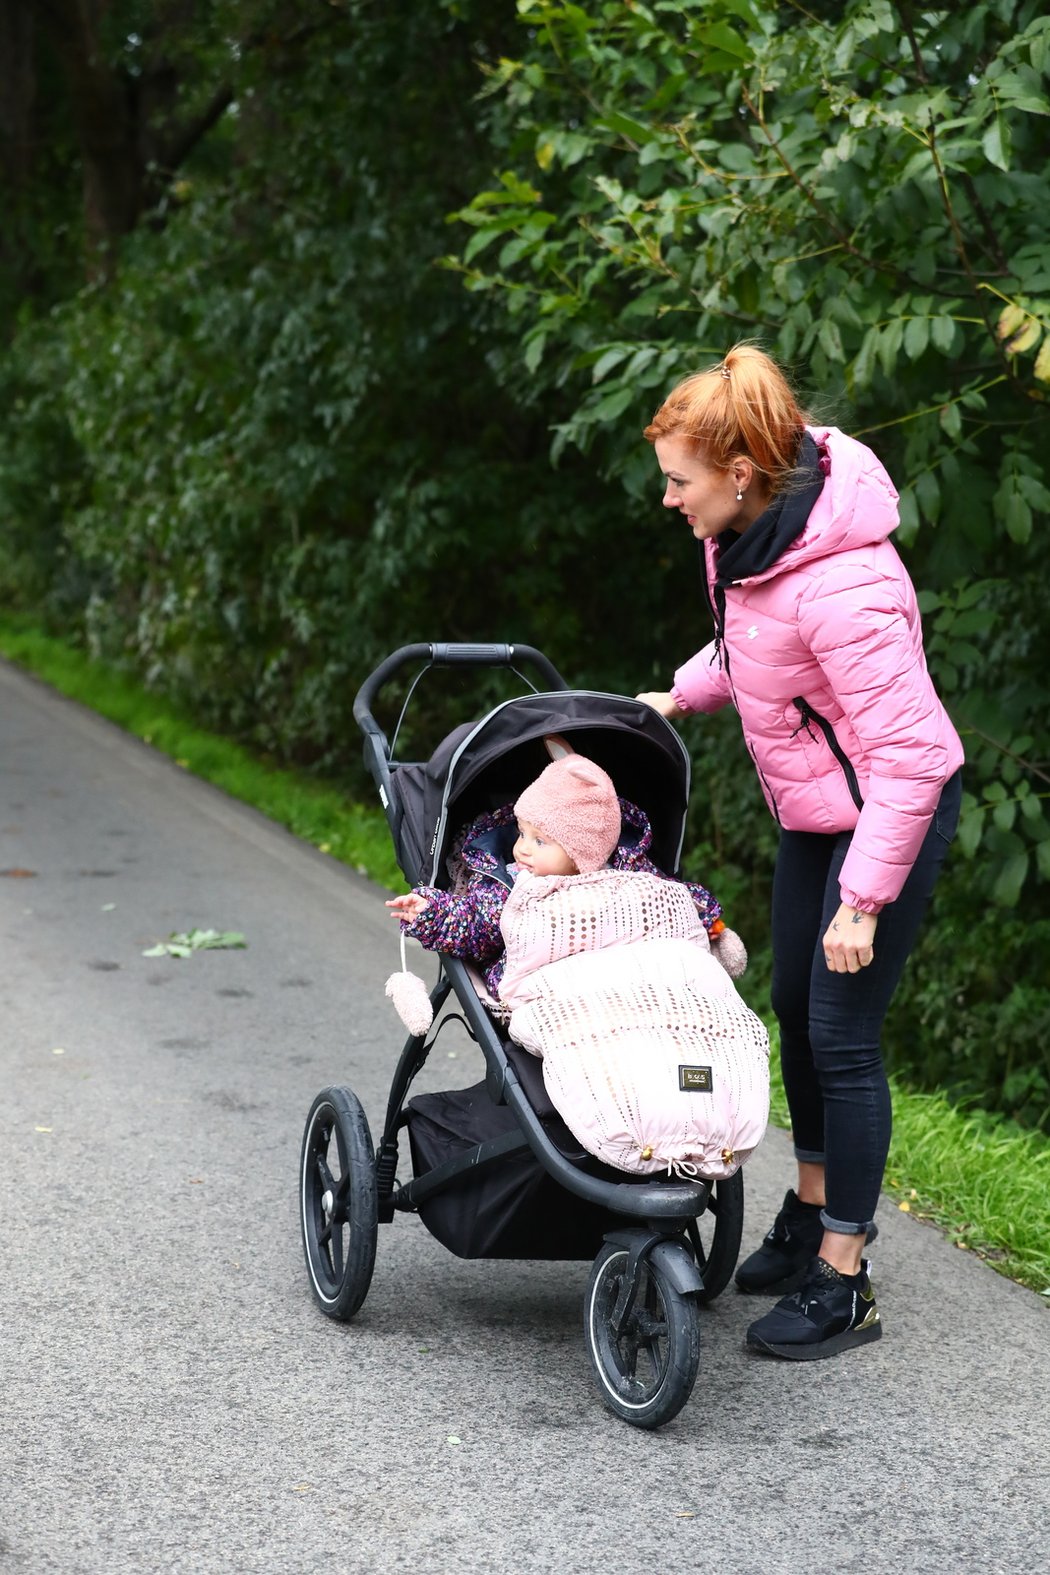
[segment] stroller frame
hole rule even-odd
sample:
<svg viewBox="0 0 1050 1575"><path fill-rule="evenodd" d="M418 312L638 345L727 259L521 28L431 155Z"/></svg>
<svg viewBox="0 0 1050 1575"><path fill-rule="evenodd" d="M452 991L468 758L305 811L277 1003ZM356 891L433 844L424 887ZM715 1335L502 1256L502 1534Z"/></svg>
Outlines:
<svg viewBox="0 0 1050 1575"><path fill-rule="evenodd" d="M364 1109L350 1088L327 1088L316 1096L306 1121L300 1163L300 1219L311 1293L323 1313L342 1322L352 1318L366 1297L374 1268L378 1227L516 1156L531 1156L553 1181L583 1205L610 1217L587 1287L583 1317L588 1350L604 1404L630 1424L651 1429L671 1419L687 1401L699 1368L698 1305L712 1301L728 1284L739 1250L743 1219L742 1173L721 1181L628 1177L557 1143L557 1126L536 1111L544 1098L538 1060L510 1045L479 995L464 961L441 953L439 978L429 995L436 1025L426 1034L408 1036L393 1074L380 1143L374 1150ZM399 776L416 789L423 766L397 764L372 709L383 686L407 664L512 668L524 662L538 669L549 688L521 700L541 730L566 698L589 711L592 726L606 707L653 731L672 765L681 752L681 823L688 794L688 756L670 724L639 702L570 689L548 658L529 645L424 644L398 648L364 681L353 709L365 740L365 761L379 792L402 868L410 884L433 884L448 844L446 785L428 846L410 821L408 797ZM404 1184L397 1181L399 1138L410 1119L406 1104L411 1084L428 1059L443 1008L453 992L469 1035L483 1052L487 1098L513 1115L513 1126L475 1143ZM452 741L451 766L504 707L498 707ZM676 872L681 836L677 821L664 841ZM714 1227L705 1243L700 1221Z"/></svg>

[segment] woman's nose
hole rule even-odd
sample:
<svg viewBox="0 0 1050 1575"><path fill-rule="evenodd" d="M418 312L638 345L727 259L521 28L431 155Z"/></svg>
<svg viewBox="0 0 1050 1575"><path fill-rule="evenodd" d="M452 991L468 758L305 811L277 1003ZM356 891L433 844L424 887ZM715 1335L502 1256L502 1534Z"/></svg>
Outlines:
<svg viewBox="0 0 1050 1575"><path fill-rule="evenodd" d="M669 482L663 496L662 502L664 507L671 508L675 508L679 507L680 501L676 490Z"/></svg>

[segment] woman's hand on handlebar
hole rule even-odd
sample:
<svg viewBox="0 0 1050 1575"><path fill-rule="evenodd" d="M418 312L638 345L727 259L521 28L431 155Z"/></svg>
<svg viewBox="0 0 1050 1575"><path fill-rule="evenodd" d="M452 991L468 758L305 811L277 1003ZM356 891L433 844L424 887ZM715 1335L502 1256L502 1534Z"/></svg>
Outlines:
<svg viewBox="0 0 1050 1575"><path fill-rule="evenodd" d="M683 714L670 692L646 692L635 695L636 700L645 703L669 720L679 718Z"/></svg>

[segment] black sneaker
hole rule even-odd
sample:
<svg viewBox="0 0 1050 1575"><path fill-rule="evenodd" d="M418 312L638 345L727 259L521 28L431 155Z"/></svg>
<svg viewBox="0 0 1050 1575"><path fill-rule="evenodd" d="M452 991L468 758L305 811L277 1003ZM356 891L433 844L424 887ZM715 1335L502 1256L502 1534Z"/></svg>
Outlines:
<svg viewBox="0 0 1050 1575"><path fill-rule="evenodd" d="M750 1326L746 1334L747 1347L792 1360L820 1360L881 1338L882 1328L870 1279L870 1264L866 1259L858 1275L845 1277L819 1256L813 1260L798 1291L782 1298L770 1312Z"/></svg>
<svg viewBox="0 0 1050 1575"><path fill-rule="evenodd" d="M737 1267L735 1278L738 1289L746 1293L784 1293L796 1290L802 1283L809 1265L818 1253L823 1241L824 1227L820 1219L822 1205L801 1203L793 1189L788 1189L784 1202L761 1246ZM872 1224L866 1235L866 1244L870 1245L878 1235L878 1227Z"/></svg>

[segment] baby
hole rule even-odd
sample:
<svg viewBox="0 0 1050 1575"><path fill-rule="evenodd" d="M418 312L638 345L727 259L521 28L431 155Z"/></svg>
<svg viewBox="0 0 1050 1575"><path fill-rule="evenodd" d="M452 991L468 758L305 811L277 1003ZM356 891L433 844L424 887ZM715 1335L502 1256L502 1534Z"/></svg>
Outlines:
<svg viewBox="0 0 1050 1575"><path fill-rule="evenodd" d="M459 852L468 874L465 889L457 894L424 885L386 904L402 922L402 931L427 949L469 959L483 966L488 990L497 997L505 960L501 919L506 902L519 876L566 876L591 873L606 867L664 877L649 857L652 835L647 816L637 807L617 797L613 783L603 768L584 756L570 752L553 761L512 805L478 819L466 830ZM746 968L746 953L738 937L723 924L721 906L703 885L681 882L691 897L711 943L713 954L733 978Z"/></svg>

